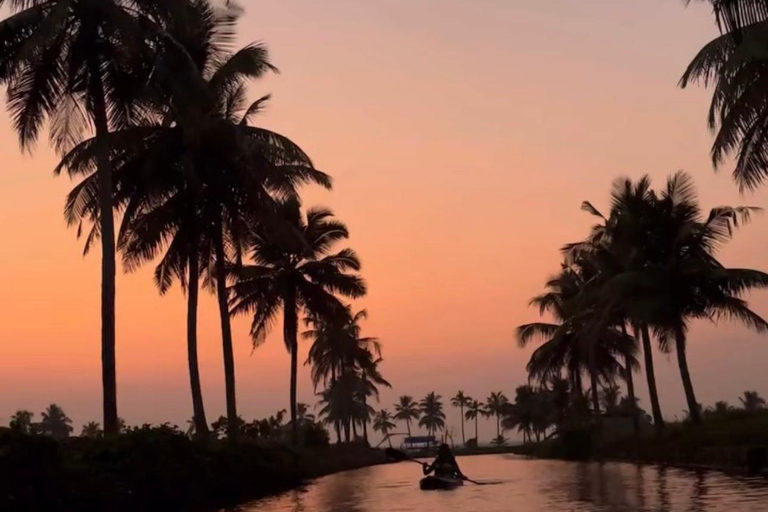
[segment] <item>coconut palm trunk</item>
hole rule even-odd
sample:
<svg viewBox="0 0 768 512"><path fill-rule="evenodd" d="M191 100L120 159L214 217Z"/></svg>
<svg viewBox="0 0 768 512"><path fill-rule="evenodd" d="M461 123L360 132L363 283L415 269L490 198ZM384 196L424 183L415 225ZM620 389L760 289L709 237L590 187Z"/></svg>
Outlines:
<svg viewBox="0 0 768 512"><path fill-rule="evenodd" d="M116 276L115 235L113 205L113 182L112 169L109 152L105 138L109 133L109 128L104 87L101 78L101 65L95 51L89 63L90 84L93 101L93 117L99 149L97 155L99 193L101 246L102 252L101 285L101 347L103 398L103 413L104 433L109 434L117 434L119 429L117 406L115 312Z"/></svg>
<svg viewBox="0 0 768 512"><path fill-rule="evenodd" d="M204 409L198 361L197 340L197 317L199 290L199 261L196 244L192 242L190 250L188 264L189 279L188 288L187 333L188 362L193 408L193 419L196 436L205 436L209 433Z"/></svg>
<svg viewBox="0 0 768 512"><path fill-rule="evenodd" d="M412 436L411 431L411 424L410 419L406 419L406 421L408 436L410 437Z"/></svg>
<svg viewBox="0 0 768 512"><path fill-rule="evenodd" d="M478 433L479 429L478 428L479 418L479 414L478 412L475 416L475 440L478 445L479 445L479 440Z"/></svg>
<svg viewBox="0 0 768 512"><path fill-rule="evenodd" d="M498 411L497 411L495 415L496 417L497 435L497 439L501 436L500 427L500 415Z"/></svg>
<svg viewBox="0 0 768 512"><path fill-rule="evenodd" d="M696 399L690 374L687 362L686 349L686 338L682 329L678 329L675 335L675 339L677 358L679 368L688 406L690 419L695 423L701 423L701 417L698 403Z"/></svg>
<svg viewBox="0 0 768 512"><path fill-rule="evenodd" d="M657 433L661 433L664 429L664 423L660 407L655 377L651 342L649 330L647 325L643 325L640 330L641 332L646 374L651 404L654 423Z"/></svg>
<svg viewBox="0 0 768 512"><path fill-rule="evenodd" d="M465 424L464 409L464 405L463 401L460 405L461 430L463 447L464 446L466 446L465 431Z"/></svg>
<svg viewBox="0 0 768 512"><path fill-rule="evenodd" d="M639 435L639 419L636 408L636 403L633 376L633 372L631 362L631 355L628 351L625 355L625 380L627 387L627 393L630 406L630 413L632 417L633 428L635 435ZM626 327L623 323L621 327L622 332L625 336L629 336Z"/></svg>
<svg viewBox="0 0 768 512"><path fill-rule="evenodd" d="M298 446L298 440L297 403L297 383L298 361L298 341L297 337L298 325L298 313L295 295L291 292L288 292L283 299L284 307L284 331L285 343L289 347L291 360L290 379L290 414L292 427L291 432L291 439L294 446Z"/></svg>
<svg viewBox="0 0 768 512"><path fill-rule="evenodd" d="M599 418L600 414L600 405L598 387L598 379L596 359L596 340L589 341L589 356L590 374L591 392L593 411L594 415Z"/></svg>
<svg viewBox="0 0 768 512"><path fill-rule="evenodd" d="M216 260L215 265L217 294L222 334L223 357L224 363L226 404L228 424L227 431L230 438L236 437L237 415L235 381L235 373L231 326L228 304L228 294L226 286L226 278L225 255L223 237L223 224L220 220L214 235Z"/></svg>

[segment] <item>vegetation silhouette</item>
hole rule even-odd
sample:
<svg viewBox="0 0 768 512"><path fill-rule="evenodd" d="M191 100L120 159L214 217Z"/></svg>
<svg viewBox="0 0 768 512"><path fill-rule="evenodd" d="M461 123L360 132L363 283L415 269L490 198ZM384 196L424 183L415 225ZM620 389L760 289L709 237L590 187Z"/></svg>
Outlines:
<svg viewBox="0 0 768 512"><path fill-rule="evenodd" d="M373 430L381 433L387 441L391 449L392 445L391 439L389 436L389 432L396 427L396 426L390 413L387 409L380 409L375 415L373 421Z"/></svg>
<svg viewBox="0 0 768 512"><path fill-rule="evenodd" d="M451 405L455 407L459 408L460 412L461 428L462 441L462 445L466 445L465 428L465 419L464 408L468 406L472 400L470 397L465 395L463 391L459 390L456 394L451 400Z"/></svg>
<svg viewBox="0 0 768 512"><path fill-rule="evenodd" d="M446 417L443 408L442 397L433 391L427 394L419 403L421 416L419 420L419 426L425 428L430 436L433 436L444 429Z"/></svg>
<svg viewBox="0 0 768 512"><path fill-rule="evenodd" d="M414 421L419 420L421 416L421 411L419 408L419 404L414 400L412 396L406 395L399 396L399 401L394 405L395 413L392 417L396 420L405 422L408 434L410 437L412 435L411 428L411 422Z"/></svg>

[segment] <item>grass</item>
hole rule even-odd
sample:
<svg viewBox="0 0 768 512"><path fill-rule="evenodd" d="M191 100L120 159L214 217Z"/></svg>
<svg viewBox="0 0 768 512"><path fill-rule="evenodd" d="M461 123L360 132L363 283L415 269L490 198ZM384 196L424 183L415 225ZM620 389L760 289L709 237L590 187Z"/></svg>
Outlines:
<svg viewBox="0 0 768 512"><path fill-rule="evenodd" d="M383 452L359 446L309 448L298 450L282 445L269 446L248 440L236 443L225 441L194 441L169 427L139 429L115 438L95 439L75 438L61 442L42 436L32 436L0 431L0 510L76 512L133 512L137 511L192 512L217 510L293 488L312 478L336 472L385 462Z"/></svg>
<svg viewBox="0 0 768 512"><path fill-rule="evenodd" d="M582 459L590 458L623 460L665 464L700 466L732 471L743 471L747 469L747 458L750 450L768 448L768 411L749 412L743 411L732 411L721 415L707 414L700 426L685 422L668 424L662 436L648 435L637 437L632 436L608 442L602 443L598 431L586 431L572 432L565 436L542 443L514 447L513 451L518 454L547 458Z"/></svg>

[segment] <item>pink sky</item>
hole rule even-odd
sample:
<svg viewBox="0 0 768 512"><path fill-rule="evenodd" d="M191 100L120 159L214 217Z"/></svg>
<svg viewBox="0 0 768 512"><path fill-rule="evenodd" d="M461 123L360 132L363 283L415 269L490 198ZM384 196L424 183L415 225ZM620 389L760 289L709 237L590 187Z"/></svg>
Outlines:
<svg viewBox="0 0 768 512"><path fill-rule="evenodd" d="M329 205L352 229L351 245L361 254L371 295L359 304L370 312L365 332L385 341L385 373L395 388L382 394L387 406L400 394L422 395L434 389L447 398L460 388L479 399L498 389L510 395L524 382L528 352L515 347L514 327L538 318L527 303L559 265L559 246L584 236L593 220L578 209L585 198L605 209L611 181L620 174L636 178L648 172L659 186L666 175L683 168L695 177L704 207L738 203L768 207L766 191L741 197L726 170L713 174L708 156L711 138L705 124L709 93L702 89L678 90L676 83L690 59L716 32L707 7L666 0L636 2L555 0L376 0L244 0L248 12L240 28L241 42L266 41L282 74L253 85L252 95L273 92L273 102L260 124L293 137L337 183L333 193L307 191L305 203ZM43 142L32 155L21 155L6 114L0 120L5 163L0 174L0 384L0 424L20 407L38 411L53 401L63 406L77 424L100 417L98 254L82 259L81 245L62 220L63 197L72 184L65 178L52 179L55 157ZM185 304L179 290L159 298L147 270L118 278L118 373L120 414L131 424L168 421L183 424L191 414L185 351ZM740 327L697 325L690 336L690 363L697 392L706 405L722 398L733 403L746 388L768 394L763 361L768 359L768 340ZM289 358L278 335L251 355L246 319L235 322L239 409L245 417L264 416L287 406ZM219 329L215 303L208 297L201 305L200 334L201 367L208 418L213 420L225 411ZM727 265L764 269L768 218L762 217L742 231L720 256ZM673 360L657 355L663 411L670 419L684 408L684 396ZM314 403L307 372L300 379L300 400ZM768 316L768 294L752 296L754 309ZM647 408L643 375L636 376L638 390ZM459 431L456 413L448 421Z"/></svg>

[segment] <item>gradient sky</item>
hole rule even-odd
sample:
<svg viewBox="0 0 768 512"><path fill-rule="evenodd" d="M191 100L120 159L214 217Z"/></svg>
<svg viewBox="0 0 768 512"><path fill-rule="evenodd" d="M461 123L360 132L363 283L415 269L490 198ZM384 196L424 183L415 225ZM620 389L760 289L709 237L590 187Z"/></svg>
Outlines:
<svg viewBox="0 0 768 512"><path fill-rule="evenodd" d="M240 29L241 42L266 41L282 74L253 85L252 96L273 92L273 102L260 124L293 137L336 182L334 193L307 190L306 203L330 206L352 229L351 245L361 254L371 294L358 305L370 310L365 332L385 342L383 371L395 386L381 396L387 406L400 394L422 395L434 389L447 398L460 388L477 398L502 389L510 396L524 380L528 352L515 347L514 327L538 318L527 302L559 266L559 246L584 236L593 220L578 209L585 198L604 209L612 180L621 174L636 178L648 172L659 186L666 175L683 168L694 175L704 207L738 203L768 207L768 192L740 196L726 169L715 175L708 158L711 136L705 124L709 93L702 89L679 90L675 85L689 60L716 32L708 9L698 4L685 9L683 1L541 0L242 0L248 10ZM77 424L100 417L99 314L99 254L81 258L82 245L62 219L63 197L72 185L67 178L52 178L55 157L43 141L31 156L21 154L5 114L0 115L3 167L0 173L0 408L1 424L19 407L39 411L52 401L61 404ZM118 278L118 376L120 413L130 424L170 421L182 424L191 416L185 349L185 304L179 289L159 298L148 269ZM692 330L689 353L692 375L702 403L735 399L745 389L768 393L764 364L768 357L768 341L737 326L702 324ZM245 318L234 323L239 409L246 418L261 417L287 406L289 358L278 335L252 354ZM217 312L212 298L204 299L200 313L201 372L209 421L224 413L224 389ZM767 217L743 229L721 255L727 265L766 269ZM685 397L671 357L657 355L662 407L667 417L681 414ZM306 370L300 377L300 400L315 402ZM754 309L768 316L768 294L752 296ZM645 380L638 374L636 387L647 409ZM458 431L458 416L452 411L448 422Z"/></svg>

